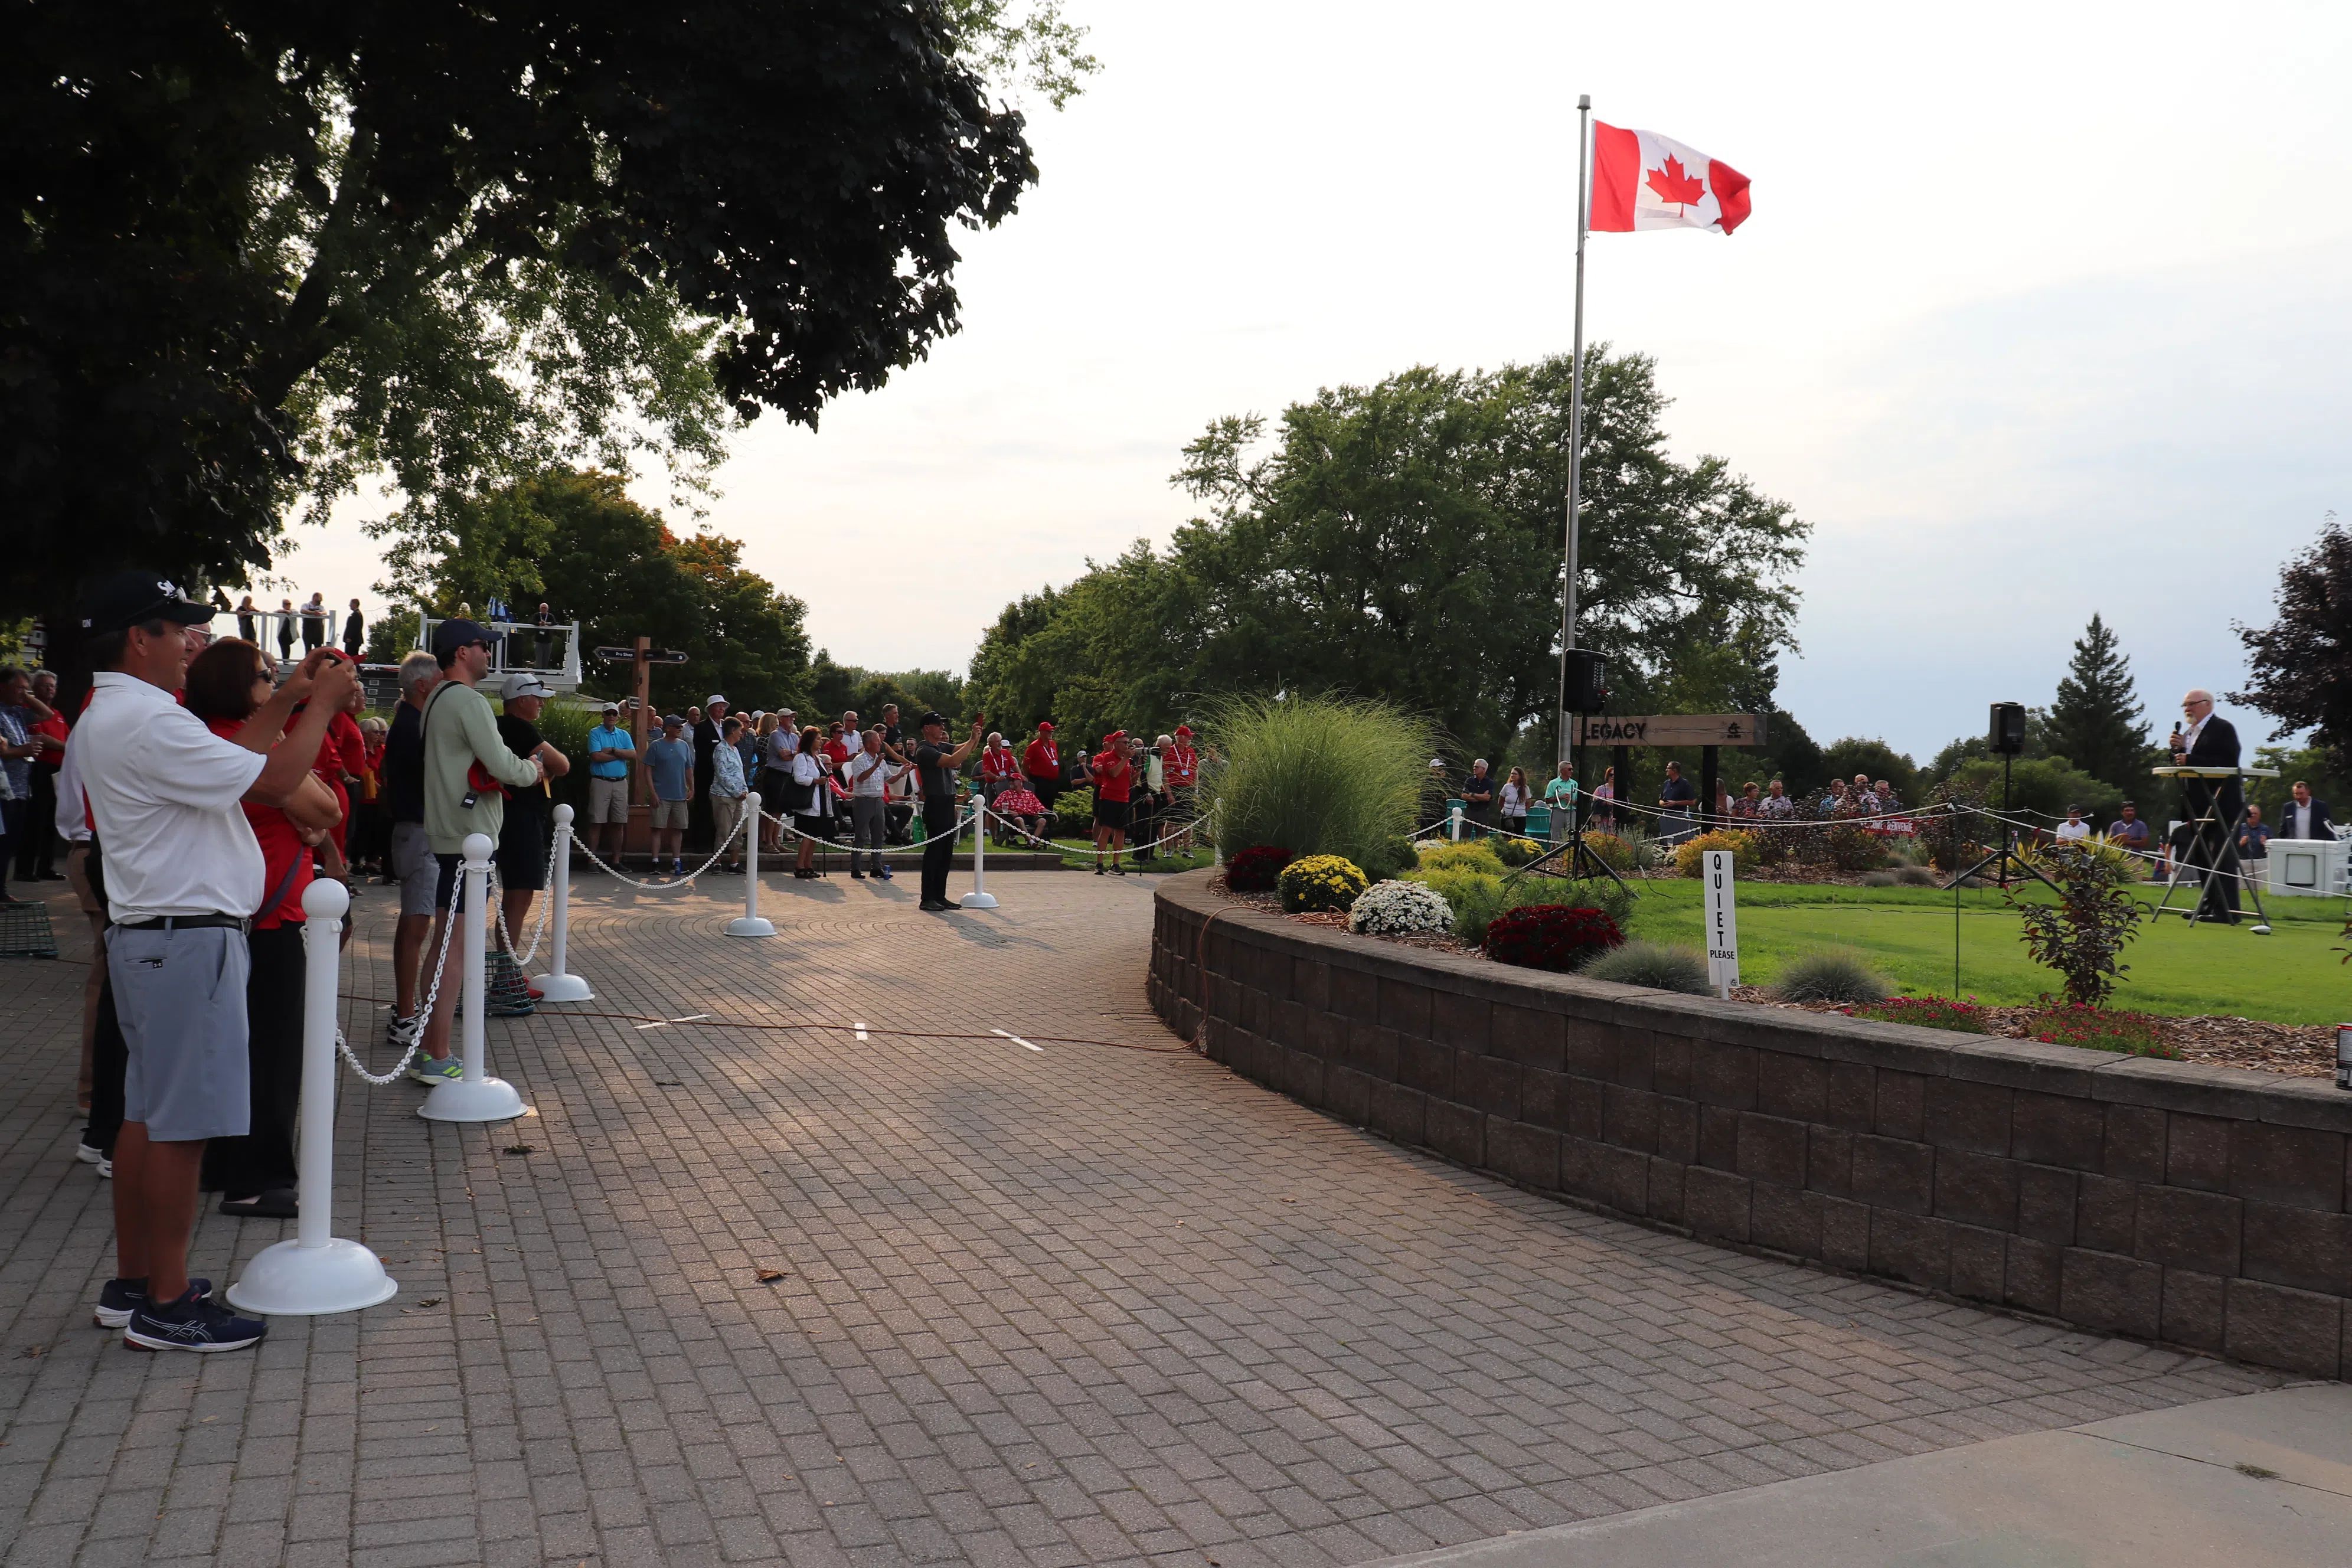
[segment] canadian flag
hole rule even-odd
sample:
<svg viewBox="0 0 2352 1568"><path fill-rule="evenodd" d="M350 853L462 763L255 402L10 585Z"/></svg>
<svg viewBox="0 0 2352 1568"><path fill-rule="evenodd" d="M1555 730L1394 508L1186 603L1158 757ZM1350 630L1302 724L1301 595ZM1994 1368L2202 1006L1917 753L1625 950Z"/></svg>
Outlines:
<svg viewBox="0 0 2352 1568"><path fill-rule="evenodd" d="M1590 228L1601 232L1686 226L1730 234L1750 214L1749 179L1721 162L1654 132L1617 128L1596 121Z"/></svg>

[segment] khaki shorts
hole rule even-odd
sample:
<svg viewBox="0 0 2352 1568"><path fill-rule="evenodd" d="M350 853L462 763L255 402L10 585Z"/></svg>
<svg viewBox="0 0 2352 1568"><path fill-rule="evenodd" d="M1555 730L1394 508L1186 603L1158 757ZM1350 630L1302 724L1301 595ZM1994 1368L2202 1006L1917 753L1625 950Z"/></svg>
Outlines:
<svg viewBox="0 0 2352 1568"><path fill-rule="evenodd" d="M715 845L727 844L738 829L748 801L748 796L728 796L713 794L710 797ZM738 856L740 852L740 846L732 847Z"/></svg>
<svg viewBox="0 0 2352 1568"><path fill-rule="evenodd" d="M675 830L685 830L688 825L689 801L682 800L674 801L656 800L652 807L651 827L656 831Z"/></svg>
<svg viewBox="0 0 2352 1568"><path fill-rule="evenodd" d="M625 778L611 779L591 777L590 782L589 808L586 820L590 825L605 824L627 824L629 809L629 780Z"/></svg>

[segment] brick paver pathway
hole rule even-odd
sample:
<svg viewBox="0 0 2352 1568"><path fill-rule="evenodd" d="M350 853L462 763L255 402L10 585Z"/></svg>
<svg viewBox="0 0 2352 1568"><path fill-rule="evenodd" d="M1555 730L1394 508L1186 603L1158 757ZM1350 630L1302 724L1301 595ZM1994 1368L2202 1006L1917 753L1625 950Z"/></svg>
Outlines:
<svg viewBox="0 0 2352 1568"><path fill-rule="evenodd" d="M436 1127L412 1115L422 1089L344 1087L339 1231L373 1245L403 1285L394 1302L355 1317L278 1320L258 1354L139 1355L89 1324L87 1302L110 1269L106 1185L70 1159L76 963L0 963L0 1554L12 1563L1340 1563L2267 1385L2277 1379L2216 1362L2022 1322L1664 1237L1566 1208L1340 1127L1174 1046L1142 1003L1150 898L1138 881L1034 873L1000 879L1001 913L939 918L916 913L912 884L770 884L779 941L727 940L725 896L614 897L604 879L583 879L572 952L599 1000L491 1026L492 1068L521 1084L541 1115L509 1129ZM195 1240L196 1268L225 1281L282 1226L206 1216ZM386 995L387 892L369 889L354 949L355 989ZM698 1012L801 1029L637 1025Z"/></svg>

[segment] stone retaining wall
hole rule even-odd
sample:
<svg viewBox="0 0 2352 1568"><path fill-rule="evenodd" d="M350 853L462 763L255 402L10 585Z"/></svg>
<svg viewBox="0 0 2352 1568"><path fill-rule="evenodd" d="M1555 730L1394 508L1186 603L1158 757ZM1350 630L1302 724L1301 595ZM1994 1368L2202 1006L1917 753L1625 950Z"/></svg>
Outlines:
<svg viewBox="0 0 2352 1568"><path fill-rule="evenodd" d="M1229 905L1201 871L1170 879L1159 888L1149 995L1162 1019L1190 1037L1209 1000L1202 1048L1234 1070L1354 1124L1543 1192L1564 1194L1660 1227L1909 1282L1939 1292L2326 1377L2352 1372L2352 1215L2345 1213L2352 1097L2317 1081L1687 997L1498 965L1349 935Z"/></svg>

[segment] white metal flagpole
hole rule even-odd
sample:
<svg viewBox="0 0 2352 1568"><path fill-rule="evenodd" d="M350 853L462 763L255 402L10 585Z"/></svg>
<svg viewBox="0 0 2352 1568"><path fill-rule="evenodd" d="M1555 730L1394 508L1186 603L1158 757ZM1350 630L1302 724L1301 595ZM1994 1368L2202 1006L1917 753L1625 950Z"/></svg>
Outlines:
<svg viewBox="0 0 2352 1568"><path fill-rule="evenodd" d="M1576 595L1579 566L1581 437L1583 393L1585 252L1589 224L1589 153L1590 95L1580 95L1576 267L1569 481L1565 525L1565 551L1559 687L1558 760L1566 761L1572 755L1574 738L1568 706L1568 672L1570 651L1576 647Z"/></svg>

